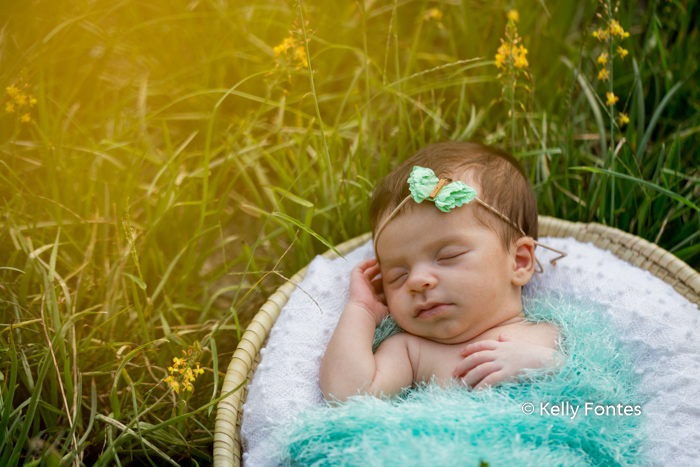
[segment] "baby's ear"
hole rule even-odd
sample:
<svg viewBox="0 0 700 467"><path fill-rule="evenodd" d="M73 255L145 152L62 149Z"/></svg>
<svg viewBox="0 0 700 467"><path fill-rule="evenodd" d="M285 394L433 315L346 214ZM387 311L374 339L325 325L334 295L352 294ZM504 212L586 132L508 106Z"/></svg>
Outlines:
<svg viewBox="0 0 700 467"><path fill-rule="evenodd" d="M529 282L533 275L535 270L535 247L533 239L530 237L522 237L515 242L513 255L514 261L514 266L512 278L513 285L519 286L523 286Z"/></svg>

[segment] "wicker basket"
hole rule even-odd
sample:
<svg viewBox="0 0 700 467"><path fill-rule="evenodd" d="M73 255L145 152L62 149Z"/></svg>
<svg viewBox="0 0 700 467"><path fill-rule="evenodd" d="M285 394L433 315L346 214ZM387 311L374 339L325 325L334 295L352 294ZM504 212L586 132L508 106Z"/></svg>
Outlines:
<svg viewBox="0 0 700 467"><path fill-rule="evenodd" d="M306 266L274 293L256 314L243 335L229 365L222 388L222 395L241 385L241 388L218 404L214 440L214 467L240 467L241 451L240 433L241 409L247 393L247 383L251 381L260 359L260 351L272 327L295 287L303 278L306 272ZM620 258L640 268L645 269L673 286L675 290L700 308L700 274L669 252L645 240L617 229L594 223L575 223L540 215L539 222L539 235L545 237L572 237L582 242L591 242L599 248L608 250ZM370 237L368 233L342 244L336 248L342 254L346 254L368 241ZM329 258L337 256L330 250L322 256Z"/></svg>

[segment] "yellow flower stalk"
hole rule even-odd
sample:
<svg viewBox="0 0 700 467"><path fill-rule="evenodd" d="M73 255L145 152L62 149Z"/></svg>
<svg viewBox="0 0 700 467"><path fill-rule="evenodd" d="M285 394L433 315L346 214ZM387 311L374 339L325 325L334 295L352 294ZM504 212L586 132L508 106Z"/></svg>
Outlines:
<svg viewBox="0 0 700 467"><path fill-rule="evenodd" d="M179 394L181 389L184 391L194 392L194 388L193 384L199 375L204 374L204 370L200 368L200 363L195 361L201 352L198 341L193 346L189 346L187 351L182 350L184 358L173 357L173 366L166 367L170 375L162 380L175 392Z"/></svg>
<svg viewBox="0 0 700 467"><path fill-rule="evenodd" d="M518 34L516 23L520 18L516 10L511 10L508 14L508 21L505 28L505 36L501 40L501 44L498 49L495 58L495 64L501 72L497 77L502 85L502 98L509 106L508 116L510 120L510 142L513 148L516 144L517 132L515 112L516 104L525 110L524 104L516 99L517 82L521 75L532 81L527 57L528 51L524 46L521 38ZM531 90L526 84L523 88Z"/></svg>
<svg viewBox="0 0 700 467"><path fill-rule="evenodd" d="M9 114L14 113L22 108L27 106L32 107L37 103L37 99L32 95L21 90L28 88L28 84L20 85L19 87L14 84L5 88L7 93L11 100L5 103L5 112ZM31 121L31 114L25 111L22 115L18 117L21 122L24 123Z"/></svg>
<svg viewBox="0 0 700 467"><path fill-rule="evenodd" d="M286 38L278 45L273 48L275 58L281 58L283 55L288 56L288 51L292 51L289 54L296 63L296 68L308 67L308 60L304 46L296 41L292 35Z"/></svg>
<svg viewBox="0 0 700 467"><path fill-rule="evenodd" d="M614 95L615 94L611 92L607 92L606 95L607 98L606 105L614 105L619 99L618 97Z"/></svg>

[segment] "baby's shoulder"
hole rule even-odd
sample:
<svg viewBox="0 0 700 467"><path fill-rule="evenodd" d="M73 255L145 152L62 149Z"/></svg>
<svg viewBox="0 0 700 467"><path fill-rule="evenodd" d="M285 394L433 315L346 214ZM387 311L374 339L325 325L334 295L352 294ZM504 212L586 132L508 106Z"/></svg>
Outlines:
<svg viewBox="0 0 700 467"><path fill-rule="evenodd" d="M406 332L402 332L391 336L384 341L382 345L395 351L399 349L406 351L406 354L414 369L418 367L422 357L437 355L443 355L444 352L450 351L455 345L439 343L420 336L417 336Z"/></svg>
<svg viewBox="0 0 700 467"><path fill-rule="evenodd" d="M387 338L382 342L381 346L385 346L393 348L401 347L406 349L409 352L419 348L424 342L431 342L426 339L406 332L400 332Z"/></svg>

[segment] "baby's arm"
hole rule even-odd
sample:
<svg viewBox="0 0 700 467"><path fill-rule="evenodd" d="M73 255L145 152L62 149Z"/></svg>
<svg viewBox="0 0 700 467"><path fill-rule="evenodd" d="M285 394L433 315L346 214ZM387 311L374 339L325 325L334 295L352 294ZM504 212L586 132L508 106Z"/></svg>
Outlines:
<svg viewBox="0 0 700 467"><path fill-rule="evenodd" d="M458 364L453 373L454 377L460 377L463 383L478 389L499 384L514 377L523 370L546 367L556 368L564 363L563 355L557 351L558 329L549 323L541 323L528 329L524 329L515 336L500 333L498 340L484 340L465 346L461 351L461 355L465 358Z"/></svg>
<svg viewBox="0 0 700 467"><path fill-rule="evenodd" d="M350 299L342 314L322 360L320 371L320 387L326 399L336 398L343 401L361 390L373 395L398 393L402 387L410 385L414 381L405 338L401 334L393 336L382 343L375 354L372 353L372 345L375 329L389 310L382 302L372 284L372 280L379 274L379 266L374 258L358 264L351 272Z"/></svg>

